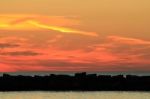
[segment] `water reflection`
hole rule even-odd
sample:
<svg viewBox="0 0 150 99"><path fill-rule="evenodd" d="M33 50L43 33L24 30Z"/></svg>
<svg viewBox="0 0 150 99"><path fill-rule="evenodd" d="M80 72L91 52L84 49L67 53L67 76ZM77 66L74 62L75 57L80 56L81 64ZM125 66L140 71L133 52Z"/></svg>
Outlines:
<svg viewBox="0 0 150 99"><path fill-rule="evenodd" d="M150 99L150 92L42 92L38 91L40 92L0 92L0 99Z"/></svg>

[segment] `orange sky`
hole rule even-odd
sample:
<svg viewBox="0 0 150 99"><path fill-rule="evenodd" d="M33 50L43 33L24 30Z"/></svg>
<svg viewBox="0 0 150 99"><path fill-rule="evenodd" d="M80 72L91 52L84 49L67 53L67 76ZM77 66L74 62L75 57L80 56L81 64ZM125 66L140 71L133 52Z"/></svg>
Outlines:
<svg viewBox="0 0 150 99"><path fill-rule="evenodd" d="M105 0L88 0L84 1L78 0L73 1L69 0L29 0L31 1L23 0L2 0L0 3L0 67L0 72L32 71L150 71L150 51L149 53L150 47L150 12L149 0Z"/></svg>

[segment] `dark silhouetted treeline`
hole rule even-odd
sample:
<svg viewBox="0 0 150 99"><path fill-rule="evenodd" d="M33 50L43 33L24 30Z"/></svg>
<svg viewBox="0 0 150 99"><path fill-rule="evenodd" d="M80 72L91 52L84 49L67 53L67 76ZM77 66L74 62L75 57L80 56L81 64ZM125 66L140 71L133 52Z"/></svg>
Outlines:
<svg viewBox="0 0 150 99"><path fill-rule="evenodd" d="M87 74L84 72L82 73L77 73L73 76L69 75L59 75L51 74L48 76L40 76L36 75L32 77L33 76L24 76L20 75L14 76L6 74L4 74L2 75L4 76L0 77L0 91L150 91L150 76L144 76L126 75L127 76L119 75L115 76L107 75Z"/></svg>

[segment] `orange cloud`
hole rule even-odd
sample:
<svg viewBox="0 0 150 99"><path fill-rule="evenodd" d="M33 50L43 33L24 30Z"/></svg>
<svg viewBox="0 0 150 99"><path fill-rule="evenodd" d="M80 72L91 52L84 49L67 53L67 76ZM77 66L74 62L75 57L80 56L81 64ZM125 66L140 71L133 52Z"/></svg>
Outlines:
<svg viewBox="0 0 150 99"><path fill-rule="evenodd" d="M5 45L6 49L2 49L2 51L0 54L0 63L1 67L2 67L0 71L12 71L141 71L139 70L144 71L150 70L150 66L149 68L150 63L149 58L150 60L150 52L149 54L150 46L149 41L144 40L135 38L130 38L118 36L110 36L105 38L103 42L95 44L91 44L91 45L85 48L71 49L67 50L62 48L58 46L50 46L48 45L43 48L43 47L38 46L34 46L34 43L31 43L24 39L19 37L12 37L2 38L0 39L0 43L13 44L19 44L19 46L15 46L11 47L10 46L6 46ZM61 42L62 38L60 35L57 35L53 37L53 39L47 41L51 43L50 44L54 42ZM75 46L70 44L69 46ZM65 36L62 37L65 39Z"/></svg>

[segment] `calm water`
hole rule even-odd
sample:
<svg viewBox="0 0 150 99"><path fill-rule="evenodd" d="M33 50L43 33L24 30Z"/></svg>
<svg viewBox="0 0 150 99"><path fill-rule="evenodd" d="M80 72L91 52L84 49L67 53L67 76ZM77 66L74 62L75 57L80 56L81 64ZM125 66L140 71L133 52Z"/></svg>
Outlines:
<svg viewBox="0 0 150 99"><path fill-rule="evenodd" d="M150 99L150 92L0 92L0 99Z"/></svg>

